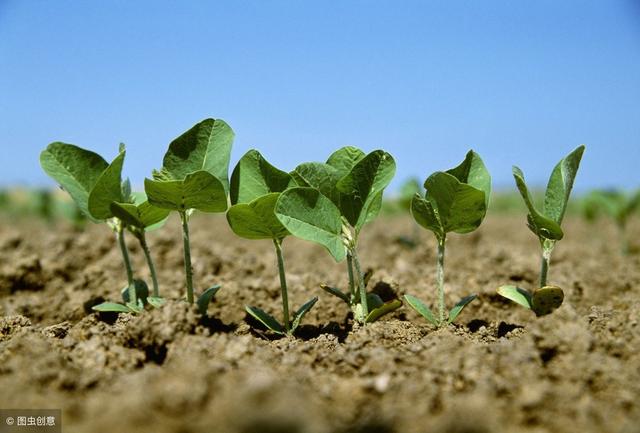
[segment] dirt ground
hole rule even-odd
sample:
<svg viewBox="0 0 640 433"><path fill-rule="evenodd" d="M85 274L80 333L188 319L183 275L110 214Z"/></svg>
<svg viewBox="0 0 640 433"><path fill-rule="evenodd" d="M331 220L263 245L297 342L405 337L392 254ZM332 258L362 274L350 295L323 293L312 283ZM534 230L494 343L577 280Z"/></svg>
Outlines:
<svg viewBox="0 0 640 433"><path fill-rule="evenodd" d="M524 216L489 216L480 230L470 235L452 236L447 246L446 267L447 305L474 291L480 295L461 315L456 325L437 331L406 306L366 328L351 324L345 304L318 289L320 283L346 284L346 264L337 264L318 246L288 238L284 246L292 309L316 294L320 298L295 339L274 339L249 327L243 305L256 305L280 317L279 283L272 243L237 239L220 216L197 216L192 223L192 252L197 292L217 282L224 286L204 319L180 300L137 316L92 314L89 307L104 299L117 300L126 276L111 232L104 226L91 225L81 233L63 225L48 227L42 222L0 222L0 408L62 408L64 432L229 432L233 433L418 432L478 433L487 432L533 432L640 433L640 225L634 220L631 256L620 256L614 227L604 222L592 227L578 220L566 221L566 239L558 244L552 262L549 281L565 289L565 303L552 315L542 318L494 294L497 286L510 283L532 289L539 275L539 245L525 226ZM410 218L379 219L364 229L359 252L363 266L375 270L370 284L387 296L411 293L435 305L435 240L423 230L420 246L411 250L395 239L412 231ZM172 218L164 229L148 236L159 270L162 295L179 299L184 288L179 222ZM136 274L149 279L141 251L129 238Z"/></svg>

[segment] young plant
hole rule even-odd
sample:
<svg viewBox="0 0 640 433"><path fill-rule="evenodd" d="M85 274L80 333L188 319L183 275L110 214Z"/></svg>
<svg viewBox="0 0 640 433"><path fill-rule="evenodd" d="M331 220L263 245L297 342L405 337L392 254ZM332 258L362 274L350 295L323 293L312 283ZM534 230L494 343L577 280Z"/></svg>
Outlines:
<svg viewBox="0 0 640 433"><path fill-rule="evenodd" d="M112 202L123 202L128 201L131 193L128 181L122 183L121 174L126 151L121 143L118 156L109 164L100 155L77 146L60 142L53 142L40 154L40 162L45 172L60 184L63 189L67 191L81 211L92 221L97 223L104 222L108 224L116 234L116 238L122 255L127 275L128 284L125 288L125 305L107 302L94 307L97 311L137 312L142 311L148 289L145 282L134 278L133 271L125 241L125 224L112 213L111 206Z"/></svg>
<svg viewBox="0 0 640 433"><path fill-rule="evenodd" d="M438 296L438 317L434 316L430 309L419 299L411 295L405 295L405 301L432 324L439 327L453 322L464 308L475 298L475 294L464 297L449 312L445 318L444 273L445 247L448 232L463 234L471 232L478 228L485 217L491 192L491 177L479 155L470 150L461 164L445 172L436 172L427 178L424 184L426 191L425 196L414 195L411 206L411 212L416 222L421 226L433 232L437 240L437 269L436 276Z"/></svg>
<svg viewBox="0 0 640 433"><path fill-rule="evenodd" d="M153 179L145 179L145 189L149 202L156 207L178 212L182 224L184 263L186 286L186 301L192 304L195 302L194 295L188 221L194 210L205 212L226 212L228 205L228 168L231 148L234 137L232 129L221 119L205 119L171 142L163 160L162 169L153 171ZM209 303L219 288L217 284L204 291L198 299L198 306L201 312L205 313Z"/></svg>
<svg viewBox="0 0 640 433"><path fill-rule="evenodd" d="M240 160L232 173L230 197L232 205L227 213L227 219L231 228L238 236L248 239L271 239L274 245L279 273L283 311L283 319L282 323L261 309L256 307L246 306L246 311L253 317L275 333L280 334L292 335L300 324L303 317L314 305L319 298L315 297L307 302L290 316L289 309L287 286L282 246L285 237L290 234L277 218L274 209L282 191L296 184L289 173L284 172L269 164L257 150L250 150Z"/></svg>
<svg viewBox="0 0 640 433"><path fill-rule="evenodd" d="M627 194L622 191L613 190L607 191L593 191L586 197L584 210L585 216L589 219L596 219L600 213L605 213L614 221L618 229L622 254L629 254L629 245L626 230L628 221L631 216L640 206L640 190L633 194Z"/></svg>
<svg viewBox="0 0 640 433"><path fill-rule="evenodd" d="M541 246L542 252L539 288L531 292L525 289L511 285L500 286L497 291L501 295L531 310L538 316L550 314L562 304L565 295L560 287L547 285L547 279L551 256L553 250L557 242L562 239L564 235L561 226L574 182L585 147L581 145L557 163L551 174L546 190L542 210L537 210L525 181L523 172L517 167L513 166L513 174L516 184L528 210L527 220L529 229L538 237Z"/></svg>
<svg viewBox="0 0 640 433"><path fill-rule="evenodd" d="M406 180L401 186L399 193L398 204L404 215L411 209L411 205L413 198L416 194L422 194L423 189L418 179L413 177ZM410 248L415 248L419 243L420 237L419 226L415 224L412 224L412 232L410 236L400 236L397 240L402 244Z"/></svg>
<svg viewBox="0 0 640 433"><path fill-rule="evenodd" d="M355 147L344 147L331 155L325 163L307 163L299 165L291 174L299 187L290 188L281 193L275 208L276 216L285 228L294 236L317 243L325 247L338 263L346 257L349 282L349 292L345 293L337 288L322 286L324 290L344 301L352 309L355 319L362 324L372 322L401 306L399 299L384 303L376 293L367 293L365 279L357 253L359 235L364 225L374 219L380 211L383 191L395 174L395 162L391 155L379 149L367 155Z"/></svg>

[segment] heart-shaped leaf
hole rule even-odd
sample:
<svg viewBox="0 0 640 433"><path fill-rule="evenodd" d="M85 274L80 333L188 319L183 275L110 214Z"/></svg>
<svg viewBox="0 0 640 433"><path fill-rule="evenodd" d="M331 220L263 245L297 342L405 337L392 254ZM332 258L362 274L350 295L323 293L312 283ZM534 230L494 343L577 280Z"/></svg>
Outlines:
<svg viewBox="0 0 640 433"><path fill-rule="evenodd" d="M231 206L226 215L230 226L236 235L249 239L274 239L281 240L289 234L287 230L276 216L275 209L280 193L272 193L261 196L248 203L241 203Z"/></svg>
<svg viewBox="0 0 640 433"><path fill-rule="evenodd" d="M190 209L196 209L205 212L224 212L227 208L227 196L222 182L216 177L205 171L197 171L188 175L182 180L165 181L145 179L145 189L150 203L155 206L162 208L184 212Z"/></svg>
<svg viewBox="0 0 640 433"><path fill-rule="evenodd" d="M122 146L120 153L106 169L102 173L96 182L89 195L88 200L88 208L92 217L98 220L105 220L114 216L110 207L111 203L116 202L121 202L124 200L123 195L121 174L125 156L125 151Z"/></svg>
<svg viewBox="0 0 640 433"><path fill-rule="evenodd" d="M559 225L561 224L564 216L569 198L585 147L581 145L564 158L560 160L553 170L549 180L545 194L544 204L542 213L548 218L554 221Z"/></svg>
<svg viewBox="0 0 640 433"><path fill-rule="evenodd" d="M102 173L110 165L100 155L74 145L60 142L53 142L40 154L40 162L43 170L59 184L71 197L82 212L92 220L96 220L89 214L88 203L90 193Z"/></svg>
<svg viewBox="0 0 640 433"><path fill-rule="evenodd" d="M414 296L407 294L404 297L408 304L417 312L424 317L427 321L436 326L438 326L438 322L433 314L426 304L424 304L421 300Z"/></svg>
<svg viewBox="0 0 640 433"><path fill-rule="evenodd" d="M198 298L197 303L198 309L201 315L206 315L207 311L209 305L212 300L221 287L220 285L215 285L205 290Z"/></svg>
<svg viewBox="0 0 640 433"><path fill-rule="evenodd" d="M318 300L319 298L315 297L310 300L304 304L294 313L293 318L291 324L290 333L294 333L299 326L304 316L308 313Z"/></svg>
<svg viewBox="0 0 640 433"><path fill-rule="evenodd" d="M371 323L376 321L383 316L401 307L402 303L399 299L396 299L385 303L378 307L370 311L365 320L366 323Z"/></svg>
<svg viewBox="0 0 640 433"><path fill-rule="evenodd" d="M267 194L277 192L282 192L290 186L294 186L295 182L289 173L280 170L272 165L256 150L250 150L242 157L234 169L232 174L231 181L230 198L232 204L243 203L247 203Z"/></svg>
<svg viewBox="0 0 640 433"><path fill-rule="evenodd" d="M555 221L543 215L536 209L524 179L524 174L518 167L514 166L512 170L515 181L519 191L529 211L528 218L528 226L538 237L546 239L557 240L561 240L564 234L559 224Z"/></svg>
<svg viewBox="0 0 640 433"><path fill-rule="evenodd" d="M275 212L278 219L289 232L297 237L314 242L324 246L338 263L346 257L346 249L343 243L342 234L342 223L340 211L330 200L314 188L304 187L295 187L284 191L277 200Z"/></svg>
<svg viewBox="0 0 640 433"><path fill-rule="evenodd" d="M561 288L554 286L544 286L546 287L539 288L535 290L531 298L531 308L538 317L550 314L551 313L562 305L564 298L564 294Z"/></svg>
<svg viewBox="0 0 640 433"><path fill-rule="evenodd" d="M504 285L497 288L497 293L506 298L512 301L517 303L526 308L531 309L532 307L532 296L530 292L525 289L516 286L510 285Z"/></svg>
<svg viewBox="0 0 640 433"><path fill-rule="evenodd" d="M113 202L110 206L112 214L116 217L125 222L125 224L136 227L140 229L148 230L154 226L166 220L170 212L170 209L163 209L152 205L146 200L140 204L124 203Z"/></svg>
<svg viewBox="0 0 640 433"><path fill-rule="evenodd" d="M458 316L467 305L478 296L474 294L463 298L450 310L449 315L448 323L453 323Z"/></svg>
<svg viewBox="0 0 640 433"><path fill-rule="evenodd" d="M228 168L231 149L234 138L234 132L223 120L208 118L198 123L170 143L169 148L164 157L162 172L169 178L165 180L183 180L189 175L198 171L205 171L220 180L226 193L229 189L228 176Z"/></svg>
<svg viewBox="0 0 640 433"><path fill-rule="evenodd" d="M272 316L261 309L256 307L246 306L245 308L246 312L261 323L266 327L272 331L278 334L285 334L285 330L283 326Z"/></svg>

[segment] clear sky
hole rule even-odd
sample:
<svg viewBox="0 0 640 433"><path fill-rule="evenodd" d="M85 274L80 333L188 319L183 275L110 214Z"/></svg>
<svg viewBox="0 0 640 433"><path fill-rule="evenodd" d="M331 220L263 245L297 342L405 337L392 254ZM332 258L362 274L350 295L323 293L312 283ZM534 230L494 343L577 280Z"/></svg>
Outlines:
<svg viewBox="0 0 640 433"><path fill-rule="evenodd" d="M511 164L521 165L529 181L543 186L555 161L580 143L588 145L576 187L640 187L640 2L632 0L538 1L302 1L298 0L212 1L128 1L0 0L0 185L53 185L38 165L38 153L51 141L65 141L95 150L110 160L116 155L119 141L128 144L126 172L138 186L153 167L158 167L169 141L206 116L225 119L237 133L232 164L247 150L256 146L274 164L286 170L306 160L323 160L336 148L349 144L371 150L380 147L394 154L398 167L397 182L413 174L423 179L431 172L456 165L470 147L482 154L498 187L512 187Z"/></svg>

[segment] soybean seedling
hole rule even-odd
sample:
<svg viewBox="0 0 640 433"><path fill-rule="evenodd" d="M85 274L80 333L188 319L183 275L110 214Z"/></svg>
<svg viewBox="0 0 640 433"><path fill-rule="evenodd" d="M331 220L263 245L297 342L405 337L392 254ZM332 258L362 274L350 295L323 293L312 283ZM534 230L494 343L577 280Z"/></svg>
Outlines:
<svg viewBox="0 0 640 433"><path fill-rule="evenodd" d="M629 253L629 245L626 230L628 221L631 216L640 206L640 190L633 194L626 194L625 192L617 190L609 190L605 191L592 191L585 199L585 203L584 212L588 219L596 219L600 213L604 213L610 217L615 223L618 230L621 248L621 252L625 255Z"/></svg>
<svg viewBox="0 0 640 433"><path fill-rule="evenodd" d="M419 298L406 294L405 299L409 305L431 323L439 327L452 323L466 306L476 298L475 294L464 297L451 309L445 319L444 269L445 251L447 234L451 232L462 234L471 232L478 228L485 217L491 192L491 177L479 155L470 150L461 164L445 172L435 172L426 179L424 186L426 192L424 198L418 194L414 195L411 206L411 212L416 222L421 226L433 232L437 240L437 260L436 277L438 296L438 317L434 316L430 309Z"/></svg>
<svg viewBox="0 0 640 433"><path fill-rule="evenodd" d="M562 239L564 235L561 226L574 182L585 147L581 145L564 158L560 160L551 173L545 193L544 204L541 211L536 208L524 179L524 174L518 167L514 166L512 171L516 184L528 210L527 220L529 229L538 237L542 251L539 287L532 292L522 288L511 285L505 285L498 288L497 293L531 310L538 316L550 314L562 304L564 298L564 294L561 288L547 284L547 279L551 256L553 250L557 242Z"/></svg>
<svg viewBox="0 0 640 433"><path fill-rule="evenodd" d="M59 183L62 188L67 191L80 210L92 221L97 223L106 222L116 234L116 239L122 255L127 276L128 284L124 290L128 294L124 305L110 302L104 303L93 308L99 311L139 312L143 309L145 293L149 293L145 282L134 278L133 271L125 241L125 224L112 213L110 206L112 202L122 202L127 200L130 195L130 187L128 182L122 182L121 173L126 152L124 147L121 143L118 156L109 164L99 155L93 152L74 145L60 142L53 142L40 155L41 165L46 173Z"/></svg>
<svg viewBox="0 0 640 433"><path fill-rule="evenodd" d="M228 168L231 148L234 137L232 129L221 119L204 119L170 143L169 148L164 157L162 169L153 171L153 179L145 179L145 190L150 204L160 208L178 212L182 226L184 263L186 287L186 299L189 304L194 304L193 274L191 259L189 229L189 218L195 210L206 212L226 212L228 205ZM197 302L201 313L205 313L211 300L220 287L216 285L204 291L199 297Z"/></svg>
<svg viewBox="0 0 640 433"><path fill-rule="evenodd" d="M411 209L411 204L416 193L417 194L422 194L423 188L418 179L413 177L408 179L401 185L398 200L398 204L404 214ZM400 243L405 245L410 248L415 248L419 243L420 237L419 226L415 224L412 224L412 231L411 236L401 236L397 239Z"/></svg>
<svg viewBox="0 0 640 433"><path fill-rule="evenodd" d="M307 163L299 165L291 174L299 186L284 191L276 203L276 217L289 232L297 237L317 243L325 247L338 263L346 258L349 283L348 294L335 287L321 286L324 290L344 301L352 310L355 320L363 324L372 322L401 306L401 301L396 299L386 303L375 293L367 293L365 279L357 253L359 235L363 226L377 216L381 208L383 191L395 174L395 162L389 153L379 150L366 154L355 147L344 147L331 155L325 163Z"/></svg>
<svg viewBox="0 0 640 433"><path fill-rule="evenodd" d="M238 236L248 239L271 239L275 249L280 280L283 316L282 323L260 308L249 306L245 306L246 312L276 334L292 335L300 324L303 317L314 305L319 298L315 297L304 304L290 317L289 309L287 285L282 248L282 243L289 233L276 216L275 211L276 203L282 192L295 183L290 174L280 170L268 163L257 150L250 150L239 161L232 174L230 195L232 205L227 213L227 219L231 228Z"/></svg>

